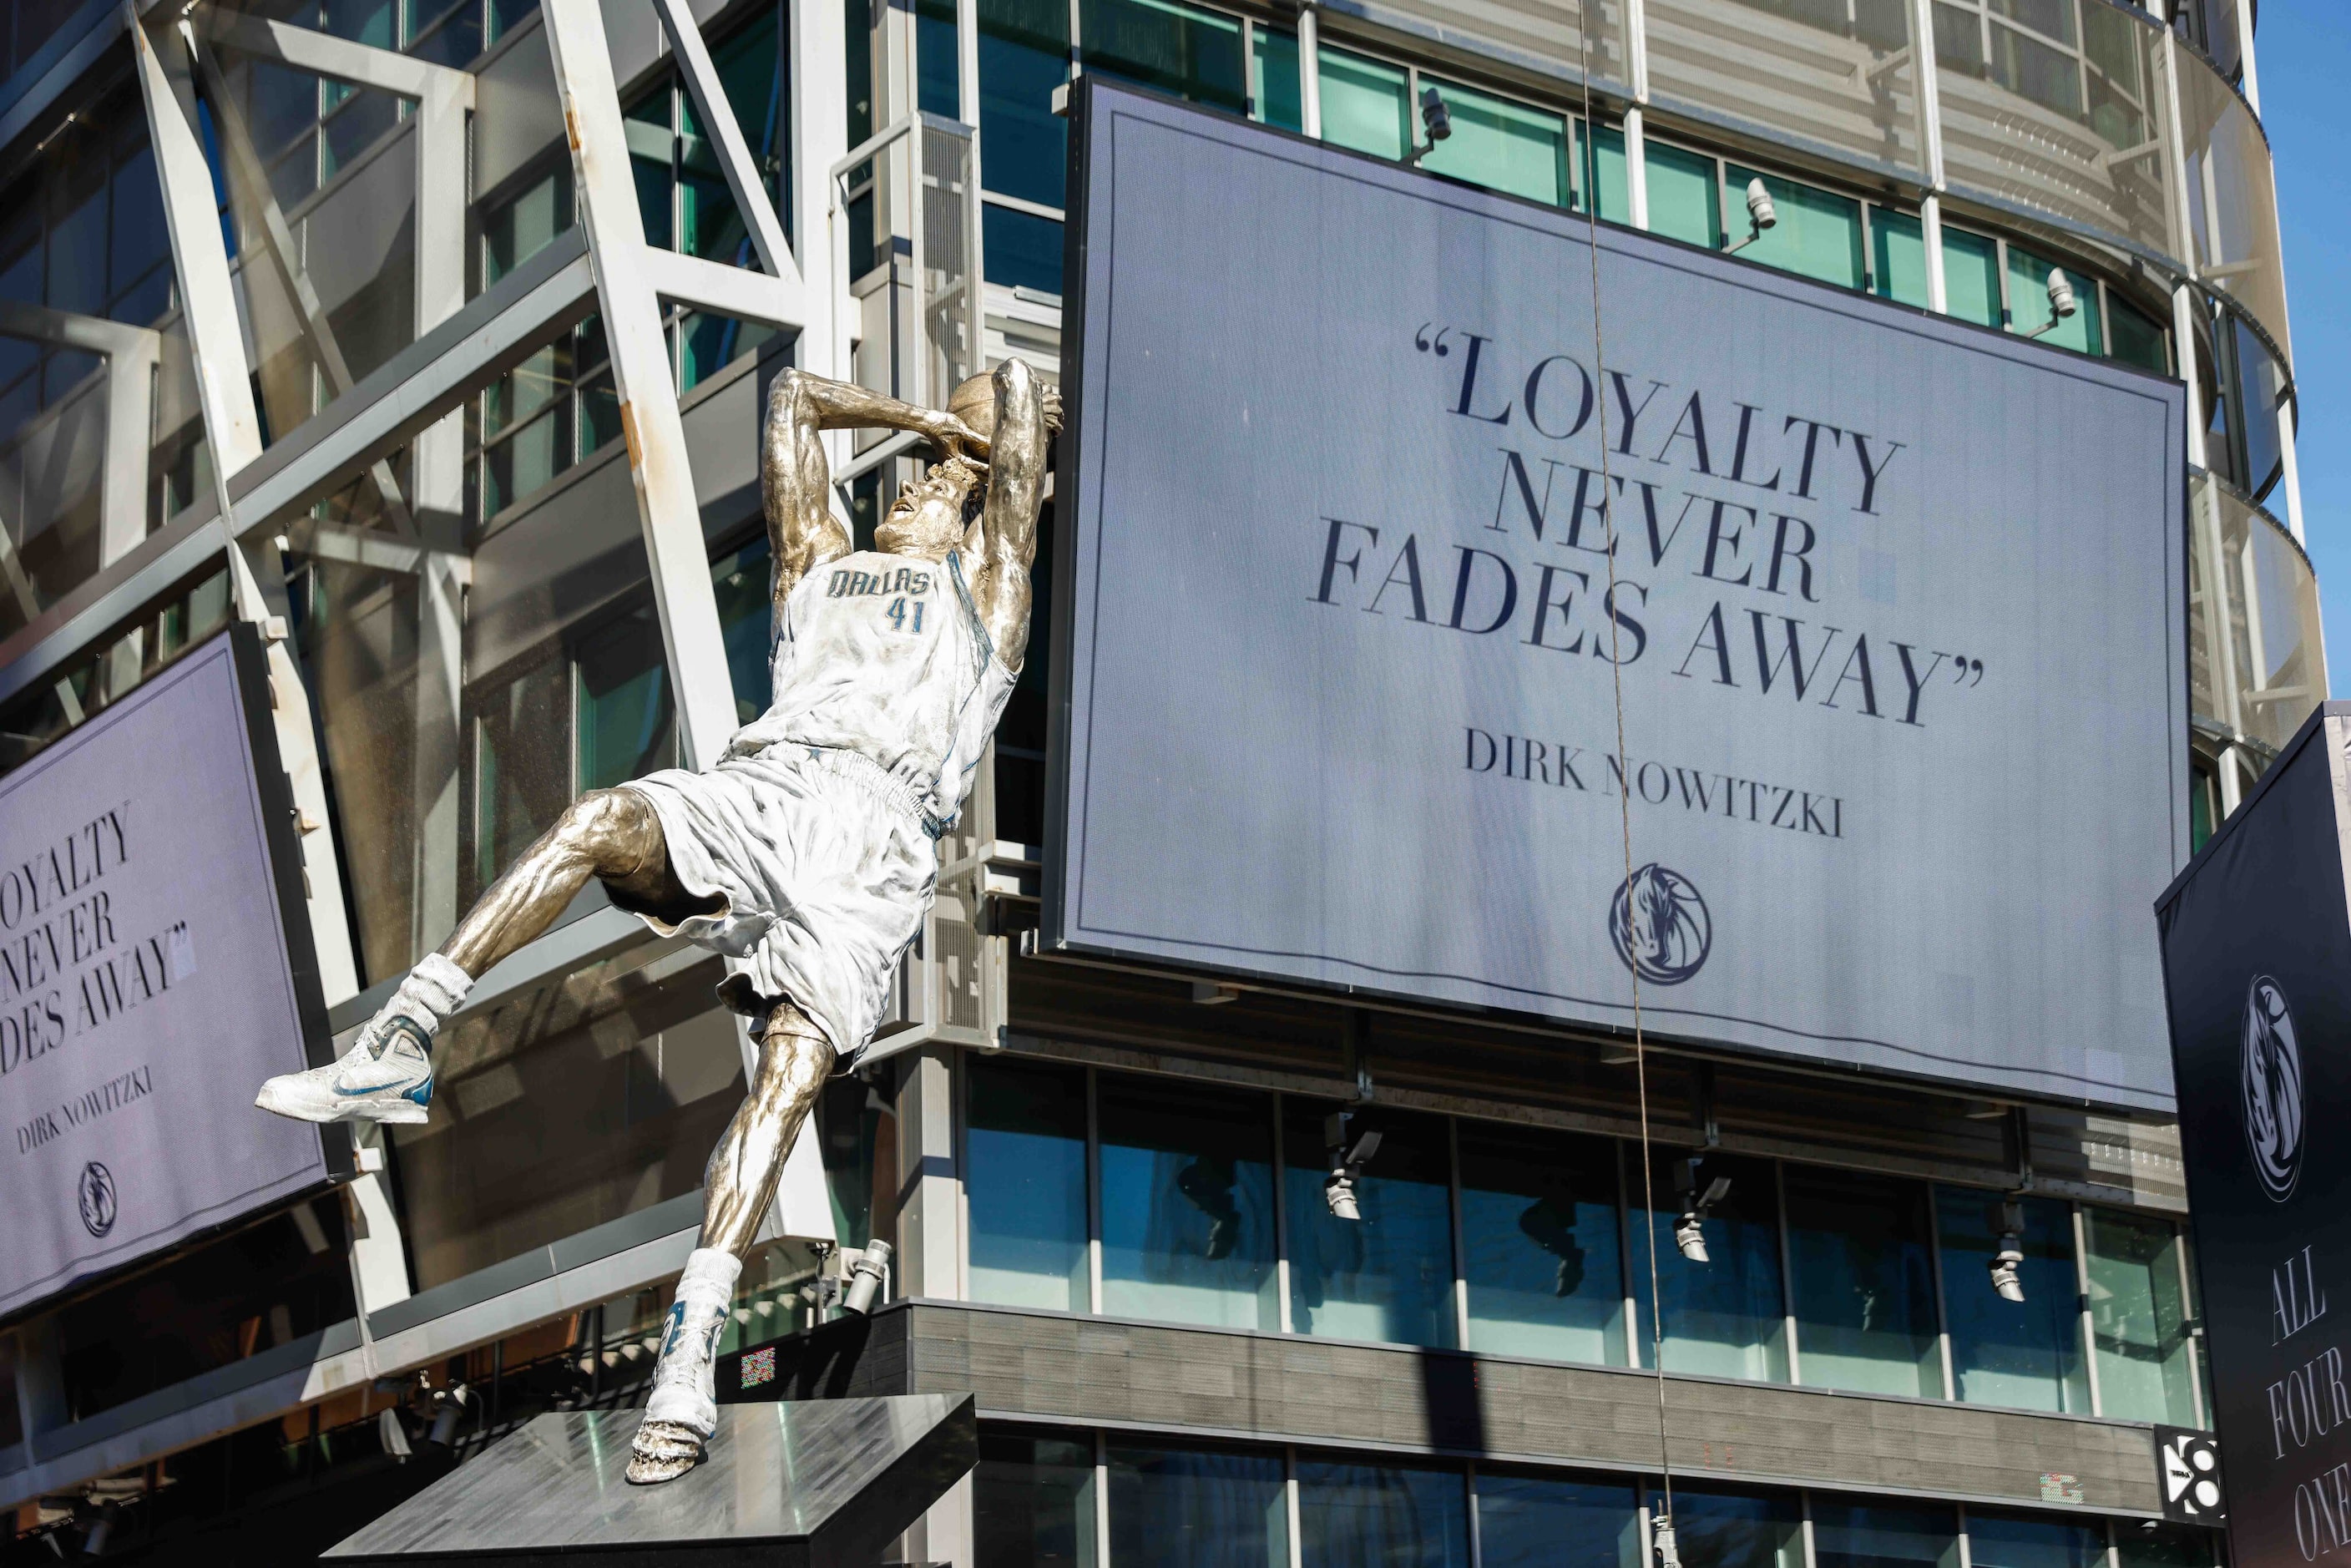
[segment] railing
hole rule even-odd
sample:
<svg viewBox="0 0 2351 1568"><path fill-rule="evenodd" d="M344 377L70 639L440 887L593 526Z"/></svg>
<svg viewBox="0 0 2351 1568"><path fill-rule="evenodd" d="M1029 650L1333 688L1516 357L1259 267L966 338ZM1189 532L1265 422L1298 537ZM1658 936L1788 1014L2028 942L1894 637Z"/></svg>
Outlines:
<svg viewBox="0 0 2351 1568"><path fill-rule="evenodd" d="M2219 727L2231 742L2248 742L2273 755L2327 694L2315 578L2307 557L2281 523L2220 479L2199 473L2192 487L2189 568L2189 643L2192 710L2199 719Z"/></svg>

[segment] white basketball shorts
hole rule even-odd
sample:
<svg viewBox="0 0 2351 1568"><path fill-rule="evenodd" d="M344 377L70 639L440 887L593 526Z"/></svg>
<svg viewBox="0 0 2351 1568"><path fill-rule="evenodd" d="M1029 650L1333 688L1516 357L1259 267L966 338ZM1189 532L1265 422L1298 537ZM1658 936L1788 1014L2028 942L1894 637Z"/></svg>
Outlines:
<svg viewBox="0 0 2351 1568"><path fill-rule="evenodd" d="M880 1022L898 961L917 935L935 892L937 843L911 789L861 754L778 743L748 756L726 758L706 774L669 768L622 786L646 800L660 821L670 865L683 887L698 898L721 897L724 910L672 921L636 909L648 925L747 962L742 975L728 981L728 1000L741 1011L762 1014L778 1000L790 999L826 1032L836 1052L836 1071L853 1066Z"/></svg>

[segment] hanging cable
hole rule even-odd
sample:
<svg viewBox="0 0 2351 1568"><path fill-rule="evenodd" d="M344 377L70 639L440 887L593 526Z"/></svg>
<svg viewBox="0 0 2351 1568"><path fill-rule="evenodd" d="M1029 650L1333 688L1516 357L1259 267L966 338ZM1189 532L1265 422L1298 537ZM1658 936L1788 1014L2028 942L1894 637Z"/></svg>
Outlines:
<svg viewBox="0 0 2351 1568"><path fill-rule="evenodd" d="M1614 701L1627 936L1632 936L1631 883L1634 875L1621 655L1621 620L1614 614L1617 588L1613 474L1611 469L1596 209L1598 172L1591 82L1589 25L1595 0L1583 0L1577 20L1584 145L1584 198L1593 315L1593 374L1598 384L1599 434L1607 575L1612 693ZM1662 1364L1662 1313L1646 1054L1638 964L1629 963L1640 1150L1650 1288L1652 1364L1656 1384L1661 1481L1664 1499L1662 1523L1653 1518L1648 1552L1650 1563L1662 1568L1680 1568L1671 1524L1674 1511L1667 1406L1667 1379Z"/></svg>

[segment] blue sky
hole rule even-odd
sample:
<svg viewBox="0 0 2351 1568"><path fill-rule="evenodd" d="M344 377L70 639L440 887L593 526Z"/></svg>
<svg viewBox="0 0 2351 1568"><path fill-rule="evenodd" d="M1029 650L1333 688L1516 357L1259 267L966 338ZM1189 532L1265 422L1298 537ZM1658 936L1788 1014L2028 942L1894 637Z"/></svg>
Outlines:
<svg viewBox="0 0 2351 1568"><path fill-rule="evenodd" d="M2275 162L2299 408L2298 454L2307 547L2319 577L2332 685L2351 693L2351 159L2345 151L2351 131L2351 6L2339 0L2262 0L2255 54L2263 115ZM2272 499L2283 516L2283 496Z"/></svg>

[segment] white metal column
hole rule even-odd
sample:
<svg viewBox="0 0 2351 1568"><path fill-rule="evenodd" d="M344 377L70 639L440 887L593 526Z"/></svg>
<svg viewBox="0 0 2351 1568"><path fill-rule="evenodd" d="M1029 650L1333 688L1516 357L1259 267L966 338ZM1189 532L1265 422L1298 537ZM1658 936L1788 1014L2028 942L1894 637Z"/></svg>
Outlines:
<svg viewBox="0 0 2351 1568"><path fill-rule="evenodd" d="M1650 91L1644 0L1625 0L1626 49L1633 99L1625 111L1623 127L1627 189L1628 222L1635 228L1646 231L1651 226L1646 170L1645 112ZM1596 188L1593 194L1595 207L1600 196Z"/></svg>
<svg viewBox="0 0 2351 1568"><path fill-rule="evenodd" d="M1319 140L1322 134L1319 76L1319 13L1313 0L1305 0L1300 6L1297 21L1297 50L1300 78L1300 101L1302 135Z"/></svg>
<svg viewBox="0 0 2351 1568"><path fill-rule="evenodd" d="M1945 189L1946 177L1939 113L1939 86L1934 38L1931 0L1912 0L1912 56L1925 185L1921 199L1920 214L1928 308L1937 313L1948 313L1948 288L1942 242L1941 195Z"/></svg>
<svg viewBox="0 0 2351 1568"><path fill-rule="evenodd" d="M676 690L682 756L689 767L706 768L715 763L737 725L737 715L660 305L649 272L643 228L599 0L543 0L542 15L572 160L577 210L588 244L669 670Z"/></svg>
<svg viewBox="0 0 2351 1568"><path fill-rule="evenodd" d="M127 0L122 10L141 91L212 466L214 490L237 614L264 628L277 746L298 807L308 917L326 1001L331 1006L356 993L358 985L332 835L323 831L329 818L308 693L285 642L287 608L281 562L272 537L236 540L227 478L259 456L262 446L226 254L214 199L214 179L197 131L192 61L193 37L183 19L168 34L168 63Z"/></svg>

